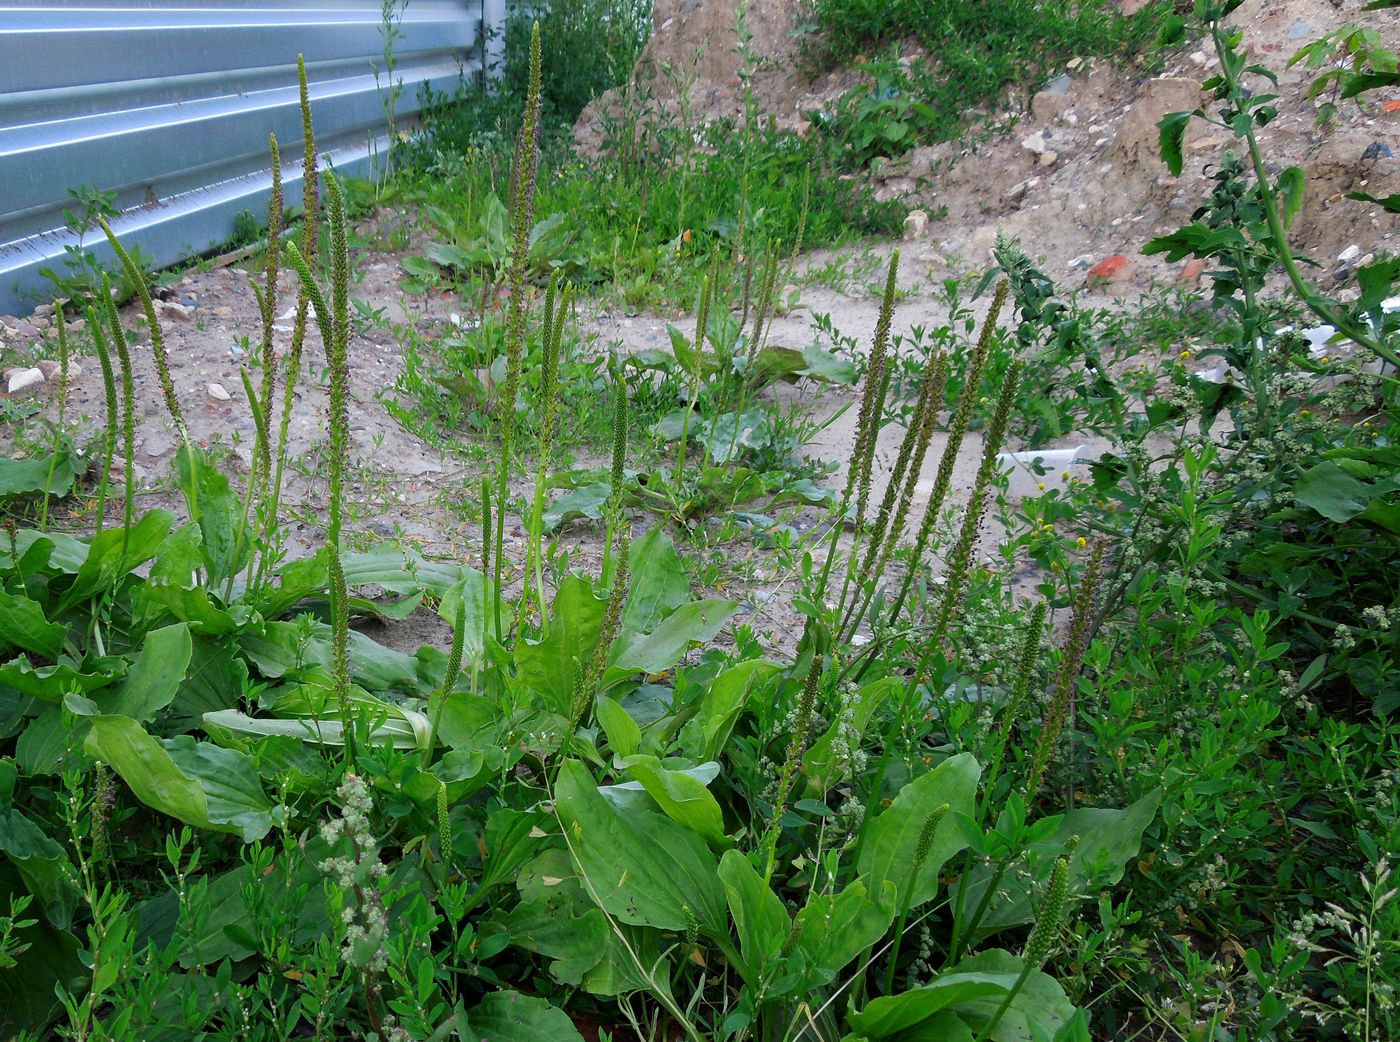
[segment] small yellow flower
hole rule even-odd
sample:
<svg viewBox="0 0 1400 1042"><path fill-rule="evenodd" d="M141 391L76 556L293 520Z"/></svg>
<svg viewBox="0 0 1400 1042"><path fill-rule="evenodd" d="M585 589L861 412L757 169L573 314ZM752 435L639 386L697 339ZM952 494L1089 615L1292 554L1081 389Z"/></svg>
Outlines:
<svg viewBox="0 0 1400 1042"><path fill-rule="evenodd" d="M1076 540L1076 545L1081 551L1087 547L1087 540L1083 537L1078 537Z"/></svg>
<svg viewBox="0 0 1400 1042"><path fill-rule="evenodd" d="M1192 357L1192 353L1189 349L1187 350L1182 350L1179 355L1179 360L1184 361L1188 360Z"/></svg>
<svg viewBox="0 0 1400 1042"><path fill-rule="evenodd" d="M1037 482L1037 489L1040 491L1044 491L1046 488L1046 484L1043 482Z"/></svg>
<svg viewBox="0 0 1400 1042"><path fill-rule="evenodd" d="M1324 365L1329 362L1329 356L1324 355L1319 358L1319 363Z"/></svg>

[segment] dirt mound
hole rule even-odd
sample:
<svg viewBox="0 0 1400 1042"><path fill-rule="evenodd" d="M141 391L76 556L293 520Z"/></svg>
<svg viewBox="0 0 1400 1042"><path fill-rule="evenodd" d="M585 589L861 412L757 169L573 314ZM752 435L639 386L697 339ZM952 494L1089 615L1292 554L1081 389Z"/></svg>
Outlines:
<svg viewBox="0 0 1400 1042"><path fill-rule="evenodd" d="M1104 256L1124 253L1133 263L1118 273L1122 282L1169 276L1163 265L1139 256L1144 240L1183 224L1209 192L1209 178L1225 149L1238 147L1226 130L1195 122L1187 139L1186 165L1180 178L1171 177L1159 158L1157 122L1164 113L1192 108L1204 100L1199 84L1217 68L1214 53L1202 44L1169 56L1154 73L1078 58L1054 76L1009 131L968 146L948 143L914 149L895 160L879 163L872 172L878 194L947 218L928 227L935 242L925 249L928 263L958 262L981 267L999 228L1021 239L1029 254L1043 258L1050 275L1073 281ZM1400 227L1373 206L1345 198L1358 188L1380 197L1400 190L1400 112L1384 113L1376 102L1341 102L1335 127L1324 133L1316 124L1316 105L1306 92L1316 70L1283 68L1296 49L1349 21L1370 25L1385 39L1400 39L1400 12L1362 12L1363 0L1247 0L1233 16L1256 60L1280 75L1278 118L1261 133L1271 171L1298 164L1310 175L1302 211L1293 226L1295 245L1327 267L1352 244L1364 253L1400 249ZM581 148L598 149L608 114L618 115L625 100L676 115L687 86L694 121L743 116L742 67L734 5L716 0L657 0L653 33L629 87L606 95L585 111L576 128ZM791 0L754 0L747 15L754 89L763 113L782 127L805 131L805 116L860 81L859 73L840 69L812 83L800 74L798 56L799 5Z"/></svg>

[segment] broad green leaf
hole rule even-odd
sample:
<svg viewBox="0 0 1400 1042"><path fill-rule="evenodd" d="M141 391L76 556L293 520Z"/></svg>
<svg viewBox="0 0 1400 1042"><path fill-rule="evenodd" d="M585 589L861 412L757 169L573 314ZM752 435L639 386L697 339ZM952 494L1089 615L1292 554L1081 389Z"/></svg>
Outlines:
<svg viewBox="0 0 1400 1042"><path fill-rule="evenodd" d="M719 673L706 687L696 716L686 724L681 733L682 748L692 760L704 761L717 760L753 688L776 674L781 668L777 663L756 659L741 662Z"/></svg>
<svg viewBox="0 0 1400 1042"><path fill-rule="evenodd" d="M77 878L63 847L51 838L36 824L14 807L11 802L17 771L13 764L0 759L0 853L8 857L50 924L59 929L67 929L71 922L73 912L83 897L71 880Z"/></svg>
<svg viewBox="0 0 1400 1042"><path fill-rule="evenodd" d="M853 361L839 357L819 344L813 343L802 349L802 357L805 364L801 374L820 381L845 386L853 385L858 380L858 369Z"/></svg>
<svg viewBox="0 0 1400 1042"><path fill-rule="evenodd" d="M138 519L130 529L110 528L95 536L88 545L87 554L72 584L60 597L55 613L62 613L100 592L113 588L120 579L151 558L166 539L174 520L174 515L164 510L152 510Z"/></svg>
<svg viewBox="0 0 1400 1042"><path fill-rule="evenodd" d="M843 776L845 768L836 751L843 728L853 728L856 734L865 734L875 712L893 692L903 687L903 678L885 677L864 685L855 696L855 710L853 718L849 722L835 721L822 736L812 744L803 758L803 775L807 780L809 792L814 795L824 793Z"/></svg>
<svg viewBox="0 0 1400 1042"><path fill-rule="evenodd" d="M221 830L228 831L231 825L248 843L263 838L273 826L272 805L264 793L250 757L240 751L220 747L210 742L197 742L191 735L181 735L161 743L169 758L184 775L196 781L203 789L209 818Z"/></svg>
<svg viewBox="0 0 1400 1042"><path fill-rule="evenodd" d="M93 664L93 672L83 672L64 662L49 666L33 667L25 656L17 659L0 665L0 685L4 685L44 702L58 704L69 691L89 693L107 686L125 675L125 662L109 658Z"/></svg>
<svg viewBox="0 0 1400 1042"><path fill-rule="evenodd" d="M22 495L41 494L47 489L51 495L61 497L67 495L80 471L75 465L72 454L66 450L61 450L56 454L24 460L0 458L0 498L10 498Z"/></svg>
<svg viewBox="0 0 1400 1042"><path fill-rule="evenodd" d="M553 824L548 817L538 812L503 809L492 812L488 818L485 831L486 858L479 887L482 891L512 879L523 864L539 850L544 838L544 827Z"/></svg>
<svg viewBox="0 0 1400 1042"><path fill-rule="evenodd" d="M490 993L468 1014L466 1030L462 1034L463 1042L583 1042L583 1038L567 1014L544 999L514 991L499 990Z"/></svg>
<svg viewBox="0 0 1400 1042"><path fill-rule="evenodd" d="M575 865L589 894L603 909L623 923L683 931L688 925L687 908L708 936L728 939L725 899L717 875L717 861L697 834L661 816L648 813L621 813L604 800L585 765L571 759L562 764L556 788L555 806Z"/></svg>
<svg viewBox="0 0 1400 1042"><path fill-rule="evenodd" d="M1013 990L1024 966L1020 959L1002 950L990 950L966 959L925 986L898 994L877 998L849 1018L852 1029L872 1040L891 1037L954 1040L968 1035L951 1027L952 1021L943 1021L948 1033L914 1032L933 1018L955 1016L975 1034L982 1032ZM990 1042L1027 1042L1038 1039L1051 1039L1077 1012L1057 982L1040 970L1033 970L1013 997L1004 1015L985 1035Z"/></svg>
<svg viewBox="0 0 1400 1042"><path fill-rule="evenodd" d="M338 714L328 712L311 717L295 716L288 718L266 717L251 717L234 708L203 714L205 728L215 728L241 735L297 738L306 743L337 747L344 746L344 728ZM356 705L357 714L381 721L370 731L370 742L377 746L387 744L396 749L424 749L430 724L424 714L398 707L390 715L380 705Z"/></svg>
<svg viewBox="0 0 1400 1042"><path fill-rule="evenodd" d="M91 976L81 960L82 945L72 933L55 928L41 920L33 925L15 932L10 940L24 948L15 965L0 971L0 1038L9 1039L18 1037L22 1031L29 1031L32 1037L44 1037L50 1023L61 1008L55 993L56 986L73 993L80 993ZM0 862L0 906L8 910L9 894L23 892L25 887L17 872L10 866Z"/></svg>
<svg viewBox="0 0 1400 1042"><path fill-rule="evenodd" d="M714 847L730 846L730 841L724 830L722 812L715 798L701 781L686 772L666 769L655 756L633 755L620 761L628 777L640 783L668 818L698 834ZM609 701L604 695L601 701Z"/></svg>
<svg viewBox="0 0 1400 1042"><path fill-rule="evenodd" d="M315 666L329 673L332 663L331 627L325 623L312 622L306 627L311 639L303 640L302 624L291 622L267 622L259 631L251 627L241 630L238 640L242 651L265 678L276 679ZM420 683L417 658L379 644L363 634L353 630L350 634L351 673L354 680L370 691L393 691L429 694Z"/></svg>
<svg viewBox="0 0 1400 1042"><path fill-rule="evenodd" d="M936 768L904 786L891 805L871 822L857 858L857 872L871 891L880 892L886 880L895 883L899 908L915 909L938 894L940 870L948 858L967 845L954 821L956 814L972 814L980 768L972 756L965 753L947 759ZM930 816L945 803L951 808L938 826L922 861L917 856L921 834Z"/></svg>
<svg viewBox="0 0 1400 1042"><path fill-rule="evenodd" d="M67 627L47 620L40 604L23 595L13 594L0 590L0 638L23 651L38 655L45 659L54 660L59 656L68 632Z"/></svg>
<svg viewBox="0 0 1400 1042"><path fill-rule="evenodd" d="M248 842L263 837L272 826L271 806L263 793L249 757L233 749L222 749L207 743L196 749L194 740L186 735L161 744L131 718L100 714L91 702L79 696L69 696L65 702L73 713L86 717L90 725L84 748L87 754L110 765L142 803L187 824L217 831L240 833Z"/></svg>
<svg viewBox="0 0 1400 1042"><path fill-rule="evenodd" d="M631 577L622 619L622 629L645 633L653 631L662 619L689 600L691 588L689 576L671 539L660 525L655 525L631 545L630 556Z"/></svg>
<svg viewBox="0 0 1400 1042"><path fill-rule="evenodd" d="M598 722L602 726L612 753L617 756L629 757L636 753L641 741L641 729L623 707L614 699L603 693L596 701L595 708Z"/></svg>
<svg viewBox="0 0 1400 1042"><path fill-rule="evenodd" d="M851 963L865 950L878 942L890 928L896 914L897 890L894 883L887 880L875 895L870 895L863 879L856 879L837 894L813 895L795 917L798 931L795 949L802 959L808 972L806 979L800 977L798 982L811 986L822 983ZM820 971L820 981L809 978L812 971Z"/></svg>
<svg viewBox="0 0 1400 1042"><path fill-rule="evenodd" d="M191 519L199 525L201 531L205 572L209 585L217 585L238 572L246 562L248 553L247 533L243 526L242 499L231 486L228 479L200 448L183 445L177 451L175 461L178 483L185 497Z"/></svg>
<svg viewBox="0 0 1400 1042"><path fill-rule="evenodd" d="M517 640L514 651L519 680L547 709L562 714L571 713L575 672L578 665L590 662L599 638L607 603L595 596L591 582L572 573L562 581L556 593L545 635L540 641Z"/></svg>
<svg viewBox="0 0 1400 1042"><path fill-rule="evenodd" d="M640 673L653 674L662 672L676 665L693 644L699 644L712 640L737 609L737 601L707 600L687 604L677 609L664 619L650 634L640 634L624 630L613 645L603 683L607 687Z"/></svg>
<svg viewBox="0 0 1400 1042"><path fill-rule="evenodd" d="M782 902L757 873L746 856L735 850L729 850L721 858L718 871L738 939L743 963L738 967L741 977L751 986L756 985L780 955L792 929L790 918Z"/></svg>
<svg viewBox="0 0 1400 1042"><path fill-rule="evenodd" d="M579 885L566 850L554 848L542 852L520 870L516 881L521 899L504 920L513 946L542 955L551 960L549 974L560 983L576 987L582 983L585 975L608 956L611 931L603 912L590 901Z"/></svg>
<svg viewBox="0 0 1400 1042"><path fill-rule="evenodd" d="M1071 836L1079 839L1070 855L1069 888L1071 895L1087 896L1120 881L1126 864L1139 853L1142 834L1155 816L1163 794L1156 789L1123 810L1079 808L1060 817L1056 831L1044 843L1033 846L1028 857L1011 867L1005 878L1020 880L1014 888L1004 884L990 903L973 940L982 939L1007 928L1026 924L1034 920L1033 893L1039 893L1048 879L1056 856L1064 851ZM962 908L977 908L995 870L982 865L967 873L967 893L958 899Z"/></svg>
<svg viewBox="0 0 1400 1042"><path fill-rule="evenodd" d="M1345 523L1365 511L1375 497L1375 491L1371 485L1351 475L1334 462L1328 461L1315 465L1299 478L1293 491L1298 502L1337 523Z"/></svg>
<svg viewBox="0 0 1400 1042"><path fill-rule="evenodd" d="M153 719L158 711L169 705L184 682L192 654L192 643L188 627L182 622L148 633L138 657L109 701L105 696L102 701L103 708L112 714L129 717L141 723L146 723Z"/></svg>
<svg viewBox="0 0 1400 1042"><path fill-rule="evenodd" d="M542 513L543 531L547 534L553 532L563 525L576 520L600 520L605 505L610 497L611 487L608 482L597 482L583 486L553 500Z"/></svg>
<svg viewBox="0 0 1400 1042"><path fill-rule="evenodd" d="M449 626L455 628L458 615L465 607L466 615L464 629L463 660L468 669L472 663L480 661L484 654L487 640L493 621L491 588L493 584L478 570L467 568L463 578L442 592L438 612ZM503 605L503 627L510 629L512 613Z"/></svg>

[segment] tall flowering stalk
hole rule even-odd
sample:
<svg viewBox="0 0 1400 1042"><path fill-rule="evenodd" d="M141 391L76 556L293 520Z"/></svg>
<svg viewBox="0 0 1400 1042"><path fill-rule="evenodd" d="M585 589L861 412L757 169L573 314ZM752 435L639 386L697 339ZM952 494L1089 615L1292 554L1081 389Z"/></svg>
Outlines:
<svg viewBox="0 0 1400 1042"><path fill-rule="evenodd" d="M299 288L290 347L287 353L281 416L276 450L273 456L271 488L264 505L265 536L262 541L263 549L255 581L260 583L274 563L275 548L278 544L278 519L288 437L310 309L310 296L302 283ZM304 58L299 54L297 60L303 137L302 204L302 224L299 251L309 267L314 268L318 246L319 197L316 147ZM272 403L265 397L262 407L270 414ZM270 241L270 247L275 250L278 245Z"/></svg>
<svg viewBox="0 0 1400 1042"><path fill-rule="evenodd" d="M1080 585L1074 602L1069 633L1064 644L1061 662L1044 716L1027 783L1025 803L1029 806L1039 791L1060 736L1073 714L1075 691L1090 638L1105 555L1105 543L1099 542L1094 545L1080 579Z"/></svg>
<svg viewBox="0 0 1400 1042"><path fill-rule="evenodd" d="M712 254L707 274L701 285L697 315L695 339L692 344L693 360L690 374L690 386L678 449L676 472L676 483L679 488L683 483L690 424L697 407L703 372L703 352L708 329L709 312L719 275L719 254L717 250Z"/></svg>
<svg viewBox="0 0 1400 1042"><path fill-rule="evenodd" d="M551 460L558 420L559 400L558 371L564 324L568 300L568 289L560 289L557 277L551 278L546 295L543 336L540 389L541 424L534 496L529 529L529 545L527 557L527 575L533 569L536 595L542 618L546 604L543 574L543 556L541 546L546 479ZM522 596L522 617L527 613L529 584L527 580Z"/></svg>
<svg viewBox="0 0 1400 1042"><path fill-rule="evenodd" d="M329 478L327 544L333 652L332 671L334 692L344 732L347 761L353 767L357 756L350 692L348 592L341 557L341 534L343 519L344 473L348 458L348 295L349 267L346 222L343 197L336 178L327 180L327 211L330 225L331 297L329 306L305 258L294 243L287 244L287 254L312 304L325 349L330 378L329 410Z"/></svg>
<svg viewBox="0 0 1400 1042"><path fill-rule="evenodd" d="M935 480L913 548L913 561L922 560L944 501L950 489L954 467L970 422L978 387L985 369L999 316L1007 296L1007 285L1005 280L998 285L969 364L961 396L952 420ZM891 611L891 618L897 618L912 588L915 572L912 568L907 572Z"/></svg>
<svg viewBox="0 0 1400 1042"><path fill-rule="evenodd" d="M499 640L502 636L501 588L504 566L504 510L516 429L516 408L526 337L526 284L528 269L530 232L533 225L537 167L541 80L540 29L537 21L531 33L529 82L523 122L517 144L512 182L512 254L510 270L506 333L507 368L504 388L498 405L502 436L501 456L497 482L493 596L495 633Z"/></svg>
<svg viewBox="0 0 1400 1042"><path fill-rule="evenodd" d="M111 468L114 461L117 432L119 421L117 393L109 345L96 308L89 306L86 311L87 324L101 368L104 392L103 457L98 489L94 527L97 535L103 531Z"/></svg>
<svg viewBox="0 0 1400 1042"><path fill-rule="evenodd" d="M128 344L113 295L109 277L103 272L101 299L111 332L113 345L117 353L121 372L123 416L122 420L124 471L124 516L121 561L121 567L124 571L130 535L134 520L134 482L135 414L132 368Z"/></svg>

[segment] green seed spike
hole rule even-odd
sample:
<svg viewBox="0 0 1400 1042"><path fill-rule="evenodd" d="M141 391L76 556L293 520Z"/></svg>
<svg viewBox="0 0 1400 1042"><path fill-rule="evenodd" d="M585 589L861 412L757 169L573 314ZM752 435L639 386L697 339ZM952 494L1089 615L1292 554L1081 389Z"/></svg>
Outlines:
<svg viewBox="0 0 1400 1042"><path fill-rule="evenodd" d="M716 249L711 256L706 276L702 282L697 313L696 330L692 345L694 359L690 376L690 390L679 443L676 470L676 483L679 488L683 484L690 423L697 406L703 369L703 355L711 303L719 275L720 254Z"/></svg>
<svg viewBox="0 0 1400 1042"><path fill-rule="evenodd" d="M162 332L145 275L135 263L118 239L104 217L98 215L97 220L130 281L134 287L142 304L152 341L153 357L166 406L179 436L193 459L193 444L177 398Z"/></svg>
<svg viewBox="0 0 1400 1042"><path fill-rule="evenodd" d="M610 478L609 511L613 518L619 518L625 483L625 466L629 420L628 410L629 404L626 384L620 374L614 378L613 390L614 408L612 456Z"/></svg>
<svg viewBox="0 0 1400 1042"><path fill-rule="evenodd" d="M97 310L90 305L86 310L87 323L101 367L104 392L104 406L103 462L99 482L95 518L95 533L100 534L103 530L106 502L109 486L110 472L114 457L119 418L116 386L109 346Z"/></svg>
<svg viewBox="0 0 1400 1042"><path fill-rule="evenodd" d="M865 558L857 572L856 583L857 598L853 600L841 627L847 638L861 622L875 594L873 581L880 575L898 543L906 523L908 510L936 424L936 417L946 380L947 360L945 353L939 352L927 359L918 397L872 529ZM861 591L865 591L864 601L859 599Z"/></svg>
<svg viewBox="0 0 1400 1042"><path fill-rule="evenodd" d="M262 329L261 351L262 381L259 399L263 404L259 433L262 443L260 479L264 494L271 474L269 450L271 440L270 427L270 411L274 393L277 363L273 340L277 298L277 287L283 215L283 195L280 154L276 136L269 134L272 181L268 217L268 246L264 283L260 296Z"/></svg>
<svg viewBox="0 0 1400 1042"><path fill-rule="evenodd" d="M822 662L818 657L810 665L798 703L794 719L794 727L779 774L776 786L770 825L764 843L766 854L764 880L766 885L771 878L775 865L777 843L781 829L781 820L786 812L792 789L802 765L802 759L807 749L812 720L823 673Z"/></svg>
<svg viewBox="0 0 1400 1042"><path fill-rule="evenodd" d="M1012 728L1018 720L1021 708L1027 697L1041 654L1048 603L1043 600L1037 602L1026 625L1025 635L1008 699L1003 714L983 789L988 800L995 797L995 787L1006 752Z"/></svg>
<svg viewBox="0 0 1400 1042"><path fill-rule="evenodd" d="M622 614L630 584L630 538L621 533L619 540L617 572L614 579L595 652L584 678L582 689L576 693L576 700L583 699L583 707L576 715L576 720L581 718L603 678L609 655L620 628Z"/></svg>
<svg viewBox="0 0 1400 1042"><path fill-rule="evenodd" d="M440 783L436 796L436 811L440 848L440 857L444 863L448 862L452 853L452 834L450 820L447 787L445 783Z"/></svg>
<svg viewBox="0 0 1400 1042"><path fill-rule="evenodd" d="M951 484L957 457L969 425L977 394L986 365L999 316L1007 296L1007 284L1004 280L997 287L969 365L962 393L952 420L935 480L914 545L913 561L921 560L926 549ZM915 569L911 568L907 573L889 617L897 618L912 587Z"/></svg>
<svg viewBox="0 0 1400 1042"><path fill-rule="evenodd" d="M291 416L295 401L295 391L301 369L301 361L310 308L310 298L302 282L299 289L290 347L287 353L282 408L274 470L270 493L264 511L266 527L263 555L259 562L258 581L270 565L277 539L279 506ZM314 267L318 249L319 196L318 191L317 154L304 59L299 53L297 61L303 140L301 255L309 267ZM264 408L271 412L271 400L264 400Z"/></svg>
<svg viewBox="0 0 1400 1042"><path fill-rule="evenodd" d="M1068 904L1069 888L1069 858L1062 855L1055 861L1043 903L1032 929L1023 952L1021 969L1015 982L992 1017L985 1023L976 1037L975 1042L984 1042L996 1028L1032 973L1042 965L1053 949Z"/></svg>
<svg viewBox="0 0 1400 1042"><path fill-rule="evenodd" d="M1084 569L1073 607L1070 626L1050 702L1044 716L1027 787L1026 802L1028 807L1039 791L1059 738L1073 710L1075 689L1088 645L1102 572L1105 550L1104 544L1099 542L1094 545Z"/></svg>
<svg viewBox="0 0 1400 1042"><path fill-rule="evenodd" d="M349 269L344 201L338 182L332 176L327 183L327 208L331 233L331 304L329 308L308 264L294 243L287 244L287 254L314 308L330 371L329 418L329 490L327 510L327 546L330 589L333 661L333 683L343 727L347 762L353 768L356 756L352 708L350 697L348 594L341 559L341 534L343 522L344 473L348 460L349 427L348 412L348 291Z"/></svg>
<svg viewBox="0 0 1400 1042"><path fill-rule="evenodd" d="M497 480L496 500L498 509L495 534L494 585L494 622L497 639L502 637L501 585L504 568L504 516L516 423L515 415L526 337L526 286L528 267L529 237L533 222L538 154L538 127L540 108L540 29L537 21L532 28L530 51L530 73L523 123L518 140L512 184L512 254L508 281L509 287L506 334L507 371L504 388L497 407L501 428L501 457Z"/></svg>
<svg viewBox="0 0 1400 1042"><path fill-rule="evenodd" d="M888 345L897 288L899 250L894 250L891 254L883 297L874 336L865 391L858 420L857 438L852 458L852 470L848 475L845 501L853 488L856 496L854 527L858 540L864 528L873 472L873 464L886 400L893 371L887 357ZM846 573L836 617L842 618L849 592L856 573L857 552L854 546L847 560Z"/></svg>
<svg viewBox="0 0 1400 1042"><path fill-rule="evenodd" d="M1010 416L1019 387L1023 365L1019 359L1012 363L1005 377L984 443L982 458L965 513L962 527L949 562L943 590L943 596L930 643L930 650L942 640L966 585L977 536L985 510L989 488L998 466L998 457L1009 426Z"/></svg>
<svg viewBox="0 0 1400 1042"><path fill-rule="evenodd" d="M106 314L121 371L123 416L124 496L123 545L121 559L124 568L134 516L134 494L135 412L132 368L126 336L122 326L108 276L103 272L101 298Z"/></svg>

